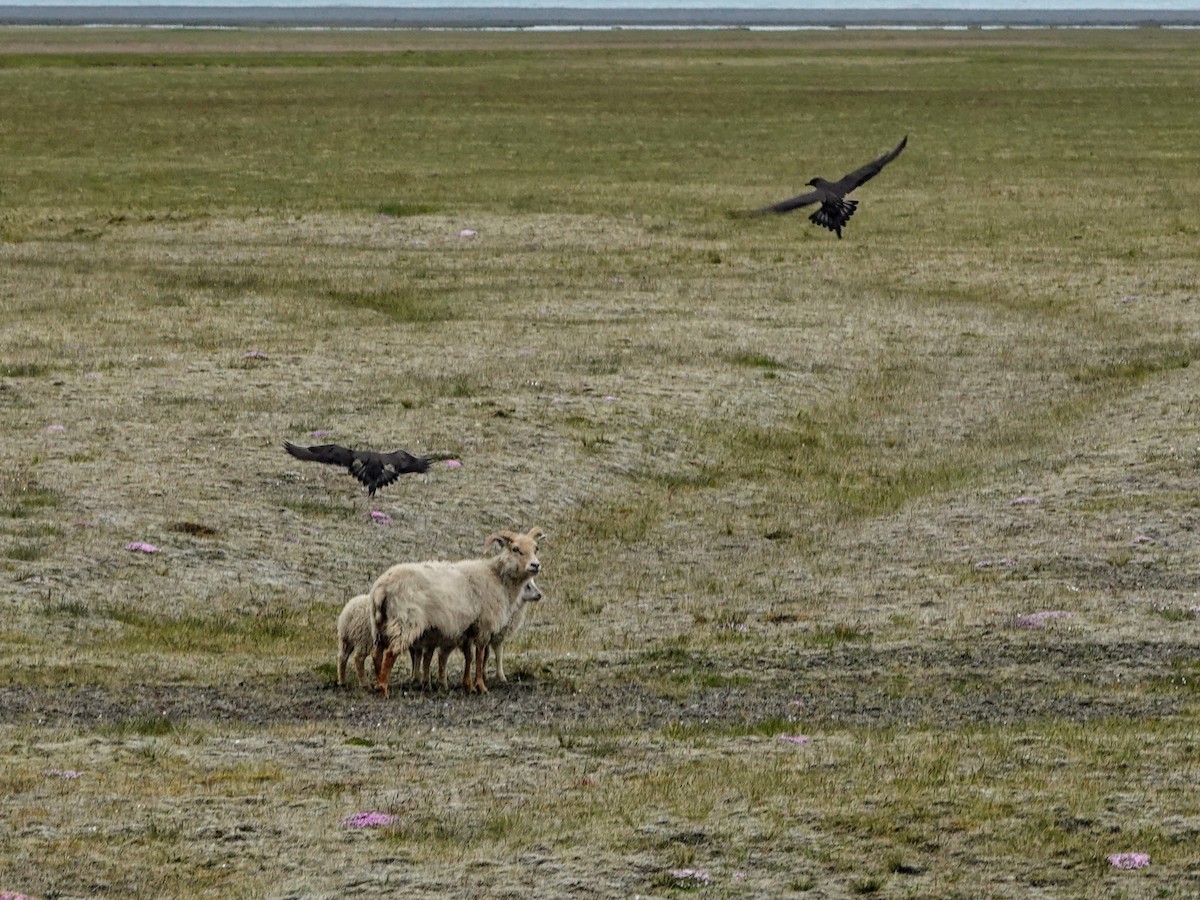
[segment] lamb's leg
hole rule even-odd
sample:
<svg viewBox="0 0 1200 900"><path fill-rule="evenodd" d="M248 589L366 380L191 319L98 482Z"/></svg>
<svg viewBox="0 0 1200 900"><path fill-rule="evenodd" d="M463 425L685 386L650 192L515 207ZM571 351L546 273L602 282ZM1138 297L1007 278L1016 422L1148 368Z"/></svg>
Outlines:
<svg viewBox="0 0 1200 900"><path fill-rule="evenodd" d="M377 644L372 646L371 651L373 670L376 675L381 671L384 652L384 648Z"/></svg>
<svg viewBox="0 0 1200 900"><path fill-rule="evenodd" d="M448 682L446 672L446 667L447 661L450 651L441 646L438 650L438 673L440 690L444 691L448 691Z"/></svg>
<svg viewBox="0 0 1200 900"><path fill-rule="evenodd" d="M472 646L470 641L464 641L460 648L462 650L464 658L464 670L462 683L464 691L470 693L473 687L471 678L473 653Z"/></svg>
<svg viewBox="0 0 1200 900"><path fill-rule="evenodd" d="M365 671L365 660L368 653L367 649L361 649L356 651L354 660L359 683L363 689L369 689L369 683Z"/></svg>
<svg viewBox="0 0 1200 900"><path fill-rule="evenodd" d="M345 672L347 659L350 655L350 651L347 647L345 641L339 641L337 668L337 685L344 688L345 682Z"/></svg>
<svg viewBox="0 0 1200 900"><path fill-rule="evenodd" d="M430 674L433 658L436 647L430 646L425 648L422 659L422 688L426 690L432 690L433 685Z"/></svg>
<svg viewBox="0 0 1200 900"><path fill-rule="evenodd" d="M507 679L504 671L503 662L502 641L496 641L494 644L496 665L495 665L497 681L501 683L507 683Z"/></svg>
<svg viewBox="0 0 1200 900"><path fill-rule="evenodd" d="M422 684L420 650L415 646L409 648L411 667L411 674L410 681L413 686Z"/></svg>

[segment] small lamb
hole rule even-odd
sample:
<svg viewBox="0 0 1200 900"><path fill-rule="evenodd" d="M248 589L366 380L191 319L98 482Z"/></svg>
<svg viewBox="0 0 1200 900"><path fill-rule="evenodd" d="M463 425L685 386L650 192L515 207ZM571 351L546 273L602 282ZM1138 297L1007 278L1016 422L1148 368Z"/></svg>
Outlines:
<svg viewBox="0 0 1200 900"><path fill-rule="evenodd" d="M521 597L522 602L516 609L507 624L493 635L489 645L485 648L483 664L486 665L489 649L495 652L496 679L502 683L507 683L503 665L503 644L507 637L512 636L522 628L528 607L528 603L541 600L543 595L539 588L531 581L526 586Z"/></svg>
<svg viewBox="0 0 1200 900"><path fill-rule="evenodd" d="M538 542L544 533L534 526L525 535L503 530L488 537L484 550L495 544L502 551L489 558L400 564L392 567L377 579L370 592L372 607L372 645L377 655L382 650L382 661L376 672L376 686L386 697L389 693L388 681L396 656L409 651L427 631L437 632L448 646L455 646L470 638L474 646L474 679L469 665L464 667L464 688L486 693L483 669L484 652L495 634L506 627L520 603L522 588L539 573Z"/></svg>
<svg viewBox="0 0 1200 900"><path fill-rule="evenodd" d="M338 651L337 674L337 683L340 688L345 685L346 662L353 653L354 662L360 684L365 690L370 688L365 672L365 658L372 653L374 645L371 628L371 603L369 594L362 594L354 597L346 603L338 619L337 628Z"/></svg>

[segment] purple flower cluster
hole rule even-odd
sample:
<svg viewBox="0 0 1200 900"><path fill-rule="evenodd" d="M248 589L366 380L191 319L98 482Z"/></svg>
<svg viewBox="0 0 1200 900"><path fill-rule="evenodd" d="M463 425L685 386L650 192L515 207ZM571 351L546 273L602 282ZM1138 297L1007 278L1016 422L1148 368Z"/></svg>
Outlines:
<svg viewBox="0 0 1200 900"><path fill-rule="evenodd" d="M378 524L388 525L392 523L392 518L384 512L378 510L374 510L369 513L371 519Z"/></svg>
<svg viewBox="0 0 1200 900"><path fill-rule="evenodd" d="M1108 862L1115 868L1122 869L1139 869L1150 865L1150 856L1145 853L1122 853L1112 854L1107 857Z"/></svg>
<svg viewBox="0 0 1200 900"><path fill-rule="evenodd" d="M387 813L377 812L359 812L342 820L342 826L349 828L360 828L383 827L394 824L396 817Z"/></svg>
<svg viewBox="0 0 1200 900"><path fill-rule="evenodd" d="M48 777L58 777L63 779L72 780L82 777L83 772L75 770L67 770L56 768L52 768L44 771L44 775Z"/></svg>
<svg viewBox="0 0 1200 900"><path fill-rule="evenodd" d="M159 552L159 548L154 545L140 541L136 541L128 544L124 547L127 551L151 554Z"/></svg>
<svg viewBox="0 0 1200 900"><path fill-rule="evenodd" d="M802 735L781 735L779 740L801 745L810 743L810 738Z"/></svg>

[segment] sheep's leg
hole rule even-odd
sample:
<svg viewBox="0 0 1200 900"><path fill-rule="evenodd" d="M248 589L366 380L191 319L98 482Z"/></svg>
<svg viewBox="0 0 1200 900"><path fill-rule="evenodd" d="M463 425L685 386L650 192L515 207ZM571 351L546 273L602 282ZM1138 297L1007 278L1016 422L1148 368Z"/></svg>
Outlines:
<svg viewBox="0 0 1200 900"><path fill-rule="evenodd" d="M410 680L411 684L416 685L421 684L421 665L420 652L418 648L414 646L409 648L411 667L411 675Z"/></svg>
<svg viewBox="0 0 1200 900"><path fill-rule="evenodd" d="M484 657L487 645L481 642L475 647L475 663L476 673L474 690L479 693L484 693L488 692L484 678Z"/></svg>
<svg viewBox="0 0 1200 900"><path fill-rule="evenodd" d="M387 650L384 651L381 665L377 672L377 690L382 692L385 698L389 696L389 681L392 669L394 665L396 657L390 645Z"/></svg>

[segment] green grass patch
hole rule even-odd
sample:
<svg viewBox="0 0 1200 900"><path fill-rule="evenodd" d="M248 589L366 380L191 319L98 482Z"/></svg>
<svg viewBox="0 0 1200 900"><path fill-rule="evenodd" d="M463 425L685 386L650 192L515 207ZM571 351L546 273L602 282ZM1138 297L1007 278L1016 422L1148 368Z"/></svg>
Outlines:
<svg viewBox="0 0 1200 900"><path fill-rule="evenodd" d="M50 365L36 363L6 363L0 365L0 376L14 378L34 378L43 376L51 371Z"/></svg>
<svg viewBox="0 0 1200 900"><path fill-rule="evenodd" d="M104 616L131 629L116 642L126 647L173 653L263 652L270 647L281 647L309 632L312 616L283 606L257 612L188 613L172 616L157 615L128 604L111 606L103 611Z"/></svg>
<svg viewBox="0 0 1200 900"><path fill-rule="evenodd" d="M433 204L414 202L393 202L381 204L376 208L379 214L395 218L401 218L428 215L439 212L439 208Z"/></svg>
<svg viewBox="0 0 1200 900"><path fill-rule="evenodd" d="M29 471L11 471L0 475L0 517L12 518L16 519L30 517L40 512L58 506L61 501L60 491L41 485Z"/></svg>
<svg viewBox="0 0 1200 900"><path fill-rule="evenodd" d="M772 370L784 368L784 364L768 354L758 353L750 351L740 351L730 355L729 359L733 364L747 367Z"/></svg>
<svg viewBox="0 0 1200 900"><path fill-rule="evenodd" d="M328 290L325 297L340 305L377 312L395 322L413 324L444 322L452 320L457 316L445 297L430 296L429 292L412 289L384 290L374 291Z"/></svg>
<svg viewBox="0 0 1200 900"><path fill-rule="evenodd" d="M361 514L361 510L347 503L317 498L289 499L283 500L283 505L288 509L305 516L321 518L352 518Z"/></svg>

